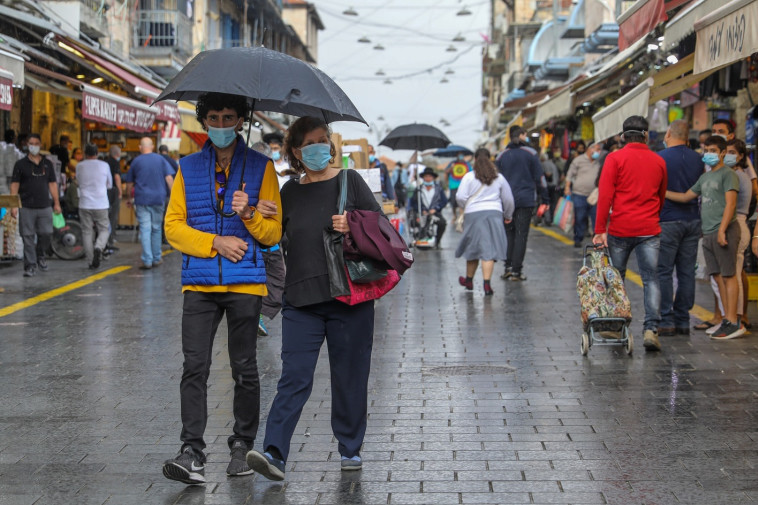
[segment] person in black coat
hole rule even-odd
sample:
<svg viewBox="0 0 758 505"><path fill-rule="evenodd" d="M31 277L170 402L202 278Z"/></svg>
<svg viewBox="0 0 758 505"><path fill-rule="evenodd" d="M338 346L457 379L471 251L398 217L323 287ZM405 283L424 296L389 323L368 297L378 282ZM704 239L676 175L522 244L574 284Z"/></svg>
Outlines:
<svg viewBox="0 0 758 505"><path fill-rule="evenodd" d="M422 179L422 183L420 187L416 189L409 204L411 208L419 217L424 216L436 216L437 220L437 227L435 247L439 248L441 239L445 231L447 223L441 212L448 202L447 196L442 188L436 181L438 175L431 167L426 167L420 175ZM429 223L429 217L425 222Z"/></svg>

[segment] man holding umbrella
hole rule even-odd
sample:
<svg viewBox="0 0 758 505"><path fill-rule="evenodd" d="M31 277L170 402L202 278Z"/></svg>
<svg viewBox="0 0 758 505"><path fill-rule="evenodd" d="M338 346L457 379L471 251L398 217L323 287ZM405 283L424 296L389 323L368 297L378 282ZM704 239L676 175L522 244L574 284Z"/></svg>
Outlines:
<svg viewBox="0 0 758 505"><path fill-rule="evenodd" d="M266 157L247 147L239 132L249 111L247 99L243 96L207 92L198 98L196 115L209 137L202 151L181 159L166 215L165 232L170 245L183 253L182 282L184 295L182 325L183 373L180 386L182 429L180 437L182 444L178 457L164 462L163 473L166 478L190 484L204 484L205 446L203 436L207 422L207 381L210 369L214 336L223 315L227 316L229 357L234 383L233 409L235 421L228 443L232 455L226 473L231 476L252 474L245 460L246 453L252 448L259 424L260 392L256 353L256 340L262 297L267 294L265 265L261 249L277 244L281 237L281 206L277 178L272 162Z"/></svg>

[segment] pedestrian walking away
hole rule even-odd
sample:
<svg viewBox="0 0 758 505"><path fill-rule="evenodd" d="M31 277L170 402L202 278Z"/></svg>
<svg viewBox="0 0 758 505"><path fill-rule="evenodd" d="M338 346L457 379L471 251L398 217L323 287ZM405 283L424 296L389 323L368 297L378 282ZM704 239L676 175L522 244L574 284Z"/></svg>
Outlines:
<svg viewBox="0 0 758 505"><path fill-rule="evenodd" d="M105 161L109 166L112 176L112 187L109 191L108 195L109 201L109 210L110 232L107 245L107 253L110 254L119 249L115 246L116 238L116 233L119 223L120 206L122 197L122 185L120 159L121 159L121 149L119 145L114 144L109 147L109 155Z"/></svg>
<svg viewBox="0 0 758 505"><path fill-rule="evenodd" d="M593 231L596 220L596 206L588 202L589 195L595 188L595 181L599 171L600 145L592 141L587 147L585 153L577 156L572 162L566 176L566 185L564 194L571 197L574 207L574 247L580 248L587 232L587 220L591 221Z"/></svg>
<svg viewBox="0 0 758 505"><path fill-rule="evenodd" d="M38 269L46 272L48 268L46 257L53 231L53 212L60 214L61 210L55 172L51 163L40 155L41 138L37 133L29 134L28 146L29 154L15 163L11 180L10 195L20 195L22 208L11 208L11 216L19 218L19 229L22 236L24 248L24 277L33 277Z"/></svg>
<svg viewBox="0 0 758 505"><path fill-rule="evenodd" d="M229 359L234 386L232 434L226 439L232 455L226 471L231 477L252 474L244 456L252 446L259 426L260 392L256 347L261 301L266 294L266 272L261 249L278 243L281 237L281 208L277 178L271 160L248 147L238 133L250 112L245 97L208 92L198 99L196 115L209 137L202 150L181 160L166 216L166 234L171 245L183 254L181 279L184 296L182 319L182 349L184 360L180 389L182 431L180 437L182 444L178 456L165 462L162 472L166 478L190 484L205 483L205 430L208 420L207 391L215 333L223 316L227 318Z"/></svg>
<svg viewBox="0 0 758 505"><path fill-rule="evenodd" d="M97 269L100 265L109 235L109 212L108 190L112 188L113 179L109 165L105 162L97 159L99 149L93 144L87 144L84 149L85 159L77 164L77 178L79 186L79 214L82 231L83 245L87 262L90 269ZM93 238L93 229L96 229L96 236Z"/></svg>
<svg viewBox="0 0 758 505"><path fill-rule="evenodd" d="M336 154L327 124L320 118L305 116L292 124L285 140L285 148L291 167L301 175L299 179L289 181L282 190L283 227L289 242L282 313L282 370L274 400L269 413L261 451L251 450L247 456L248 465L264 477L273 480L283 480L293 434L303 408L311 393L317 360L323 343L327 344L331 374L331 426L338 445L342 470L358 470L362 468L360 452L367 426L368 384L374 331L374 302L370 301L350 306L332 298L323 239L323 230L330 227L341 233L350 232L346 214L336 215L340 186L338 176L342 170L328 166ZM381 211L380 207L363 178L354 171L349 169L346 211L362 210ZM323 202L334 202L333 206Z"/></svg>
<svg viewBox="0 0 758 505"><path fill-rule="evenodd" d="M523 272L523 264L525 257L529 229L538 194L544 203L550 202L546 182L541 165L535 151L527 143L527 132L522 127L515 125L510 128L509 133L511 141L506 148L498 157L496 161L497 169L504 177L510 186L514 198L515 208L512 221L505 226L508 244L507 258L505 262L505 271L500 278L515 281L526 281L526 276Z"/></svg>
<svg viewBox="0 0 758 505"><path fill-rule="evenodd" d="M651 151L647 145L648 137L648 121L640 116L630 116L623 123L623 138L626 144L621 150L611 153L607 157L600 177L595 232L593 243L608 248L613 265L625 279L627 263L631 252L635 252L643 284L645 316L643 327L643 345L647 351L659 351L661 347L657 332L660 321L660 292L657 273L660 242L660 214L666 193L667 179L665 162L661 157ZM611 208L614 215L608 224Z"/></svg>
<svg viewBox="0 0 758 505"><path fill-rule="evenodd" d="M173 184L172 169L166 160L161 156L153 152L154 146L152 139L144 136L140 141L140 155L133 160L129 170L125 175L127 194L131 195L134 187L134 196L129 202L134 205L139 226L140 241L142 246L141 269L149 269L162 263L161 251L163 214L167 191Z"/></svg>
<svg viewBox="0 0 758 505"><path fill-rule="evenodd" d="M490 158L488 149L479 148L475 153L473 171L466 174L462 179L456 195L464 216L464 230L455 254L456 258L463 256L466 260L466 276L459 278L459 283L468 290L473 290L473 278L480 262L482 269L484 295L492 295L491 279L495 260L505 260L507 253L507 240L503 223L508 224L513 219L514 201L510 187L504 177L497 170Z"/></svg>
<svg viewBox="0 0 758 505"><path fill-rule="evenodd" d="M661 231L658 270L661 298L661 320L658 332L659 336L690 335L690 317L689 312L695 302L695 277L698 243L701 236L700 212L698 203L695 199L687 203L680 203L667 199L664 204L660 218ZM695 184L704 171L702 157L688 147L689 127L686 120L675 120L669 127L664 137L667 148L657 153L665 160L667 173L667 190L684 193ZM673 279L674 270L676 270L677 287L674 295Z"/></svg>

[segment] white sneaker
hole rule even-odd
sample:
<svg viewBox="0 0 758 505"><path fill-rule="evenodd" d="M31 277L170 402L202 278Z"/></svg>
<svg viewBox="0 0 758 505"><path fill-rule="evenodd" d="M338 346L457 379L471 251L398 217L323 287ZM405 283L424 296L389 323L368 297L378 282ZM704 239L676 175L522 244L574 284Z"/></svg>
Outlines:
<svg viewBox="0 0 758 505"><path fill-rule="evenodd" d="M705 332L708 335L712 335L716 333L720 328L721 327L721 323L717 324L719 325L715 325L707 329Z"/></svg>

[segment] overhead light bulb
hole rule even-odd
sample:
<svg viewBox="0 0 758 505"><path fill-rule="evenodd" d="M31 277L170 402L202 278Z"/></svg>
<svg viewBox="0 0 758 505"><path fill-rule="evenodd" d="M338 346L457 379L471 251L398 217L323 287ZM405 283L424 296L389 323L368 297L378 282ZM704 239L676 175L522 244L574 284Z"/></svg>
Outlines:
<svg viewBox="0 0 758 505"><path fill-rule="evenodd" d="M459 16L465 16L470 15L473 13L464 6L460 11L458 11L456 15Z"/></svg>
<svg viewBox="0 0 758 505"><path fill-rule="evenodd" d="M358 16L357 10L356 12L352 6L342 12L343 15L350 16Z"/></svg>
<svg viewBox="0 0 758 505"><path fill-rule="evenodd" d="M373 47L374 50L385 50L384 46L378 43L378 44Z"/></svg>
<svg viewBox="0 0 758 505"><path fill-rule="evenodd" d="M440 83L447 83L450 81L445 77L443 77L440 81Z"/></svg>
<svg viewBox="0 0 758 505"><path fill-rule="evenodd" d="M374 74L377 76L384 76L386 75L384 71L381 69L380 69Z"/></svg>
<svg viewBox="0 0 758 505"><path fill-rule="evenodd" d="M464 38L460 32L451 40L454 42L462 42L466 40L465 37Z"/></svg>
<svg viewBox="0 0 758 505"><path fill-rule="evenodd" d="M76 77L78 79L84 79L86 76L83 74L77 74Z"/></svg>
<svg viewBox="0 0 758 505"><path fill-rule="evenodd" d="M651 43L652 44L648 44L647 49L651 51L654 51L659 49L659 47L657 44Z"/></svg>
<svg viewBox="0 0 758 505"><path fill-rule="evenodd" d="M370 39L368 37L364 36L359 39L358 40L359 43L371 43Z"/></svg>
<svg viewBox="0 0 758 505"><path fill-rule="evenodd" d="M379 121L385 121L385 119L383 115L381 115L376 119Z"/></svg>
<svg viewBox="0 0 758 505"><path fill-rule="evenodd" d="M455 73L452 69L447 69L449 70L446 70L445 74L447 75L451 75Z"/></svg>
<svg viewBox="0 0 758 505"><path fill-rule="evenodd" d="M672 54L666 58L667 60L670 64L675 64L679 62L678 57Z"/></svg>
<svg viewBox="0 0 758 505"><path fill-rule="evenodd" d="M392 84L392 81L389 79L387 79L382 83L387 84Z"/></svg>
<svg viewBox="0 0 758 505"><path fill-rule="evenodd" d="M455 52L458 50L452 45L451 45L445 50L448 52Z"/></svg>
<svg viewBox="0 0 758 505"><path fill-rule="evenodd" d="M96 77L98 78L94 78L91 82L93 84L98 84L102 82L103 82L104 79L101 77Z"/></svg>

